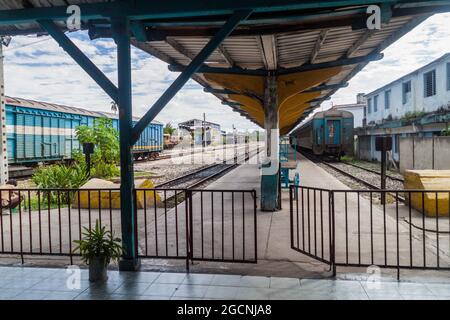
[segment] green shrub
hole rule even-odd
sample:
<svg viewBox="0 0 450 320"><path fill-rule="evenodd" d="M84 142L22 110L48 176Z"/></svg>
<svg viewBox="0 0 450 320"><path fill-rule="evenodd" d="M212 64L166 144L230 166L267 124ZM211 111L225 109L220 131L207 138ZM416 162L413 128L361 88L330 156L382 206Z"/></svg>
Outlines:
<svg viewBox="0 0 450 320"><path fill-rule="evenodd" d="M82 146L85 143L94 143L94 152L91 156L91 177L108 178L121 174L117 166L119 165L120 159L119 135L117 130L113 127L112 120L107 118L99 118L94 121L94 126L80 126L76 128L76 136ZM85 155L79 150L75 150L72 152L74 161L80 164L85 165Z"/></svg>
<svg viewBox="0 0 450 320"><path fill-rule="evenodd" d="M83 185L88 180L88 176L84 167L79 165L68 166L60 164L40 168L32 175L32 180L39 189L77 189ZM60 193L60 201L66 203L68 202L67 193ZM57 192L50 192L51 202L57 201ZM44 198L48 198L49 193L45 192Z"/></svg>

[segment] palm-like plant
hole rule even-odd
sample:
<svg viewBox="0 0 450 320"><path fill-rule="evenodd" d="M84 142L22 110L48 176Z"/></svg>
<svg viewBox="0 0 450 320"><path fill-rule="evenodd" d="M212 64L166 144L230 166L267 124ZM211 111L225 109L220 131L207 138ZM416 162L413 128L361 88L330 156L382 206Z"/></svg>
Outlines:
<svg viewBox="0 0 450 320"><path fill-rule="evenodd" d="M96 219L95 228L91 229L84 227L83 239L73 241L78 245L74 248L74 252L79 251L84 262L89 265L94 258L99 258L104 262L106 267L111 261L118 261L122 255L123 249L120 238L115 238L113 233L111 231L107 230L105 226L101 226L98 220Z"/></svg>

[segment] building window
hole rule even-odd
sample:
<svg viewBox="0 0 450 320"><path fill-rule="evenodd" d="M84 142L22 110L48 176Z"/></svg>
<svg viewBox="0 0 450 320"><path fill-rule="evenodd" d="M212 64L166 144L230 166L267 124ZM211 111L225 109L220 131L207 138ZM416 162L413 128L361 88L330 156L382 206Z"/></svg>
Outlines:
<svg viewBox="0 0 450 320"><path fill-rule="evenodd" d="M402 100L403 104L407 104L410 99L411 87L411 81L408 81L402 84Z"/></svg>
<svg viewBox="0 0 450 320"><path fill-rule="evenodd" d="M447 68L446 67L447 71L446 69L447 72L447 90L450 91L450 63L448 63L446 64Z"/></svg>
<svg viewBox="0 0 450 320"><path fill-rule="evenodd" d="M424 96L426 97L430 97L436 95L436 71L434 70L431 71L424 74Z"/></svg>
<svg viewBox="0 0 450 320"><path fill-rule="evenodd" d="M385 100L385 109L389 109L390 107L391 94L391 90L387 90L387 92L386 90L384 94Z"/></svg>
<svg viewBox="0 0 450 320"><path fill-rule="evenodd" d="M378 108L378 95L374 96L374 112L377 112Z"/></svg>
<svg viewBox="0 0 450 320"><path fill-rule="evenodd" d="M368 101L368 113L369 115L372 111L372 98L369 98Z"/></svg>

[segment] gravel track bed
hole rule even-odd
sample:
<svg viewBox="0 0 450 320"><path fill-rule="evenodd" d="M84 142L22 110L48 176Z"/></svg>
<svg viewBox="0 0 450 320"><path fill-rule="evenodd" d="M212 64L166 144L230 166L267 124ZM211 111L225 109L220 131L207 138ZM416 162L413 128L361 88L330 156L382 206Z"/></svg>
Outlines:
<svg viewBox="0 0 450 320"><path fill-rule="evenodd" d="M332 163L332 165L341 170L349 173L354 176L367 182L379 188L381 184L380 177L379 175L348 165L344 163ZM368 187L340 173L326 165L318 163L318 165L347 185L353 189L368 189ZM394 190L400 190L404 188L402 183L398 181L387 178L386 181L386 188Z"/></svg>
<svg viewBox="0 0 450 320"><path fill-rule="evenodd" d="M372 170L377 172L381 172L381 166L379 163L375 163L364 161L356 161L354 164L358 166ZM397 178L403 179L404 178L403 175L396 171L392 170L387 170L387 174Z"/></svg>

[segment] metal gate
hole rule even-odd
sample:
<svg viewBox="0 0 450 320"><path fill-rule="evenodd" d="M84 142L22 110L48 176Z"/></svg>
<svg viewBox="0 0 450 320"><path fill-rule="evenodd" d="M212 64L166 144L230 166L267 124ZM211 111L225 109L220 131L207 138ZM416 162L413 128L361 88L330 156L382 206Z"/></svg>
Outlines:
<svg viewBox="0 0 450 320"><path fill-rule="evenodd" d="M373 267L396 269L399 278L401 269L438 270L450 270L450 190L330 190L298 186L290 186L290 229L292 249L331 266L335 275L337 267Z"/></svg>
<svg viewBox="0 0 450 320"><path fill-rule="evenodd" d="M186 259L186 267L189 268L189 261L206 261L248 263L257 263L257 233L256 194L255 190L225 190L161 189L136 189L136 227L138 254L141 258Z"/></svg>
<svg viewBox="0 0 450 320"><path fill-rule="evenodd" d="M334 227L332 211L332 193L328 190L316 188L290 186L290 226L291 248L318 261L322 262L329 265L333 265L334 249L333 239Z"/></svg>

